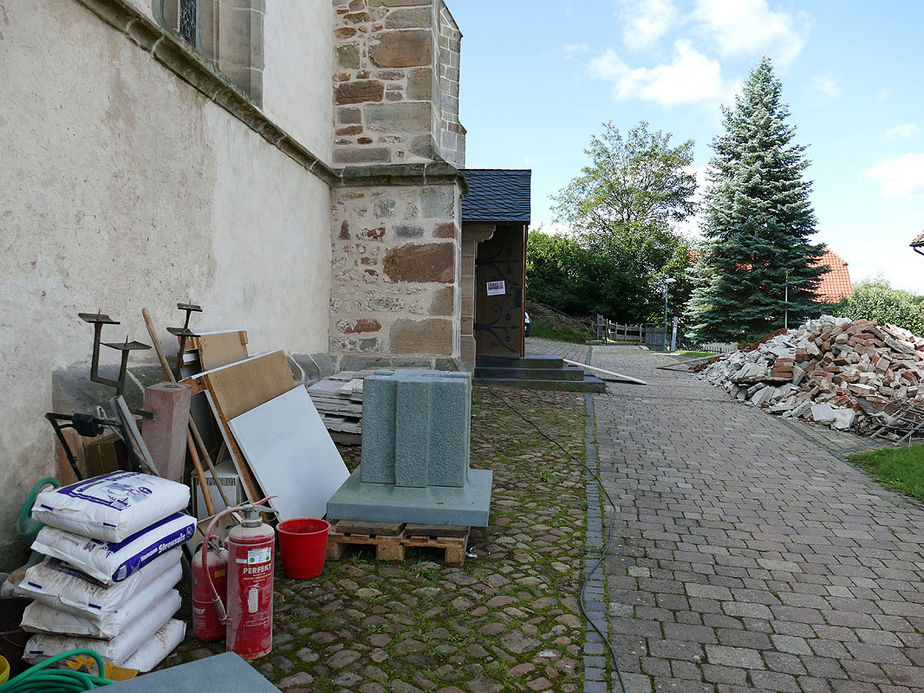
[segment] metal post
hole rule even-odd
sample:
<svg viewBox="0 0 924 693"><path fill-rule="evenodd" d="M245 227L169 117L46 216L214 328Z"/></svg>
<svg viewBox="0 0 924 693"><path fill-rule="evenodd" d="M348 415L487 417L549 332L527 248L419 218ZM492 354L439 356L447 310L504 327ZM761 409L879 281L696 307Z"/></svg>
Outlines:
<svg viewBox="0 0 924 693"><path fill-rule="evenodd" d="M670 351L670 345L668 333L669 333L668 310L668 297L669 285L677 280L673 278L665 278L665 302L664 325L664 347L665 351Z"/></svg>
<svg viewBox="0 0 924 693"><path fill-rule="evenodd" d="M788 329L788 282L789 270L787 269L785 273L784 305L784 329Z"/></svg>

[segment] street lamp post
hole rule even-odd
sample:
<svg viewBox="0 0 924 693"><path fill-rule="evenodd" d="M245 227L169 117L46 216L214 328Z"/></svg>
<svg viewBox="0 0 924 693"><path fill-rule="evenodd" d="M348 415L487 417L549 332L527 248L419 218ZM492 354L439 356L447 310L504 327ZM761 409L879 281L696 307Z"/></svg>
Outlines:
<svg viewBox="0 0 924 693"><path fill-rule="evenodd" d="M677 281L675 278L665 278L665 302L664 325L665 330L664 337L664 350L669 351L669 342L668 303L668 297L669 285Z"/></svg>

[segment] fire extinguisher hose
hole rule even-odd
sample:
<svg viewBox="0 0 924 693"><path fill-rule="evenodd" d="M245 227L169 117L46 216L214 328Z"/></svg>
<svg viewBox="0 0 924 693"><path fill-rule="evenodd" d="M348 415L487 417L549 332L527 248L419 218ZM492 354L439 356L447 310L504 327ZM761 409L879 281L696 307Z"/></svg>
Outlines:
<svg viewBox="0 0 924 693"><path fill-rule="evenodd" d="M211 573L208 569L207 554L209 543L213 537L212 532L220 519L233 512L241 511L245 508L240 505L227 508L215 515L209 524L205 533L203 543L201 549L201 559L203 567L205 571L206 578L213 596L212 600L219 622L226 625L228 621L227 611L223 602L214 584ZM276 496L268 496L252 504L258 506L267 502ZM1 688L0 693L5 693Z"/></svg>
<svg viewBox="0 0 924 693"><path fill-rule="evenodd" d="M7 682L0 685L0 693L68 693L94 690L115 682L104 678L105 665L100 655L91 649L75 649L56 655L21 673ZM71 669L48 669L61 660L77 655L91 656L95 661L98 669L98 675Z"/></svg>

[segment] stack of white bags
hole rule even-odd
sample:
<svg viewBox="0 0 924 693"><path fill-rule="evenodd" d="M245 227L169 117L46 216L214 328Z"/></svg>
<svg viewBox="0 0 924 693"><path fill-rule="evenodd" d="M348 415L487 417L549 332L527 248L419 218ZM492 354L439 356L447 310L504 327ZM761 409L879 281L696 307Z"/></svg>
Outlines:
<svg viewBox="0 0 924 693"><path fill-rule="evenodd" d="M113 472L64 487L39 493L31 514L44 524L31 548L47 556L41 563L29 568L15 593L35 600L25 609L21 627L34 634L25 646L24 659L33 664L65 651L77 648L90 648L115 665L150 671L185 638L185 623L172 618L182 603L175 585L182 578L181 546L193 536L195 519L179 512L188 506L190 490L183 484L136 472Z"/></svg>

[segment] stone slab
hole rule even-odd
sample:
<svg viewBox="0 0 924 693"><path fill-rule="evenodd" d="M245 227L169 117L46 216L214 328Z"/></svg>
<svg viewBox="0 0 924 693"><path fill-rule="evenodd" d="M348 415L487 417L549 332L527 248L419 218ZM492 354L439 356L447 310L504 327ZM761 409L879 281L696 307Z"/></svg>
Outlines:
<svg viewBox="0 0 924 693"><path fill-rule="evenodd" d="M193 690L203 693L219 692L224 693L267 693L279 690L236 654L232 653L224 653L143 675L128 681L112 684L108 688L119 693L172 693L183 690Z"/></svg>
<svg viewBox="0 0 924 693"><path fill-rule="evenodd" d="M432 486L425 488L399 487L382 484L361 483L361 465L329 500L327 504L327 518L354 520L483 527L489 524L490 503L493 480L493 471L469 469L466 486L460 488Z"/></svg>

